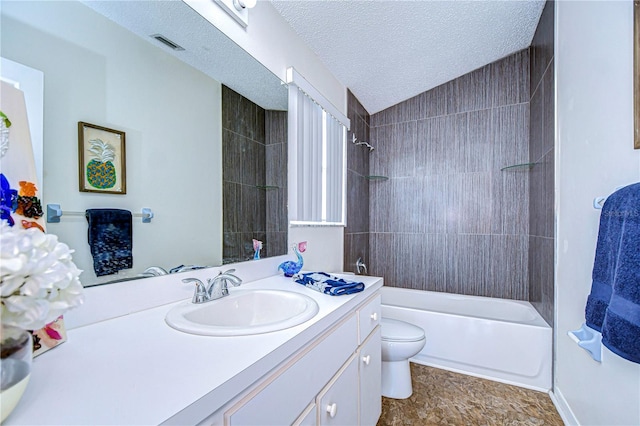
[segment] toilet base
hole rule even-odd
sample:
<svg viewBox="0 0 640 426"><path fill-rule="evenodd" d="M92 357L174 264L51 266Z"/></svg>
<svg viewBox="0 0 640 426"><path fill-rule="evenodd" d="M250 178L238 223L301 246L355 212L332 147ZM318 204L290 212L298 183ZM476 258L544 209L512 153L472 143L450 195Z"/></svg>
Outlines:
<svg viewBox="0 0 640 426"><path fill-rule="evenodd" d="M409 398L412 394L412 386L410 368L408 360L401 360L399 361L382 361L382 395L385 397L395 399L404 399Z"/></svg>

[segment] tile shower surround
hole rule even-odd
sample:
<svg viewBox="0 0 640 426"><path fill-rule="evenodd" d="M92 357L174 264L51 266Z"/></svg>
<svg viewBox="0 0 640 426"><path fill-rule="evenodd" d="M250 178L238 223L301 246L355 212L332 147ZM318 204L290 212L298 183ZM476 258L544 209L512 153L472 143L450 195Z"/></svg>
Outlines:
<svg viewBox="0 0 640 426"><path fill-rule="evenodd" d="M389 181L372 181L369 186L370 275L385 276L385 285L464 294L525 300L529 298L528 260L529 237L529 170L499 171L501 167L529 162L529 50L524 50L465 75L370 117L370 139L376 149L369 157L369 174L389 176Z"/></svg>
<svg viewBox="0 0 640 426"><path fill-rule="evenodd" d="M528 263L529 285L529 300L549 324L553 326L554 296L554 158L554 117L555 113L554 92L554 1L547 1L530 49L531 60L530 65L530 112L531 116L530 127L529 161L537 163L529 172L529 256Z"/></svg>
<svg viewBox="0 0 640 426"><path fill-rule="evenodd" d="M252 238L263 241L262 256L272 256L286 253L287 226L286 207L286 178L287 174L286 147L286 137L287 113L279 111L267 111L225 86L222 86L222 128L223 166L223 262L227 263L251 259L253 255ZM261 189L256 186L277 185L277 189Z"/></svg>
<svg viewBox="0 0 640 426"><path fill-rule="evenodd" d="M351 130L347 134L347 226L344 231L344 261L343 266L345 271L356 272L356 262L358 258L362 258L366 264L370 258L369 251L369 209L370 199L369 195L370 187L369 181L364 177L369 175L369 161L372 154L365 146L357 146L350 142L354 133L359 141L370 142L370 129L369 124L370 116L354 95L348 90L347 97L347 115L351 123Z"/></svg>
<svg viewBox="0 0 640 426"><path fill-rule="evenodd" d="M345 231L344 270L354 270L356 258L361 257L369 264L369 274L384 275L386 285L468 294L529 300L549 324L553 325L554 205L554 122L553 81L554 3L547 1L530 49L512 55L371 116L365 110L352 93L348 92L348 115L359 138L369 141L378 149L367 156L350 144L348 151L348 225ZM521 162L537 162L533 168L499 172L500 167ZM367 181L362 177L370 174L389 175L390 181Z"/></svg>

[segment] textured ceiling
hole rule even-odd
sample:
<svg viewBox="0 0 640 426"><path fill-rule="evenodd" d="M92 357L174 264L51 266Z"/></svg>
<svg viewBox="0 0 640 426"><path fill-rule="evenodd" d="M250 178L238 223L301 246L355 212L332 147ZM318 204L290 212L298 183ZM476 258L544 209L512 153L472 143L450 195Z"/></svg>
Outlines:
<svg viewBox="0 0 640 426"><path fill-rule="evenodd" d="M229 87L266 109L286 110L288 106L288 92L277 77L186 4L181 1L84 1L86 5L151 43ZM158 33L183 47L185 51L172 51L149 36Z"/></svg>
<svg viewBox="0 0 640 426"><path fill-rule="evenodd" d="M286 0L271 0L273 5L297 33L319 57L338 80L352 91L369 113L373 114L439 85L530 46L538 22L545 2L517 0L438 1L422 0L407 1L385 0L320 1Z"/></svg>

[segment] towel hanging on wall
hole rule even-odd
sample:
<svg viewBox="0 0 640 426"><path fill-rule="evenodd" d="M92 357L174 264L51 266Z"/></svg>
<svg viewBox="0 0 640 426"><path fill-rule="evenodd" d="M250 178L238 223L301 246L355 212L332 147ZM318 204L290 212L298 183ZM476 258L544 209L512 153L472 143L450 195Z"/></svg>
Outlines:
<svg viewBox="0 0 640 426"><path fill-rule="evenodd" d="M88 222L88 240L93 258L94 270L97 276L113 274L120 270L132 268L133 264L132 253L132 216L131 211L115 209L88 209L85 214Z"/></svg>
<svg viewBox="0 0 640 426"><path fill-rule="evenodd" d="M607 307L602 325L602 343L613 352L630 361L640 364L640 182L623 188L616 192L616 197L623 199L618 211L611 211L612 215L618 216L622 219L618 247L614 261L612 293Z"/></svg>
<svg viewBox="0 0 640 426"><path fill-rule="evenodd" d="M595 257L592 275L592 283L591 292L588 297L585 312L586 325L601 333L606 310L609 304L612 292L617 257L624 219L623 215L619 214L626 200L623 192L617 191L607 198L601 211Z"/></svg>

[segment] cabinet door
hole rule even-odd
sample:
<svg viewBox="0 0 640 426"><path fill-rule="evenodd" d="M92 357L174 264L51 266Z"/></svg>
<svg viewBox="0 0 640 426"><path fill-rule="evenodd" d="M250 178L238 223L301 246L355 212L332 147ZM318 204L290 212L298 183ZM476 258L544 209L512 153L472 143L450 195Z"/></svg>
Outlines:
<svg viewBox="0 0 640 426"><path fill-rule="evenodd" d="M225 424L247 426L254 425L259 426L291 424L296 420L309 404L342 367L347 360L355 356L357 345L357 321L355 315L350 315L334 328L320 341L314 342L306 352L291 359L260 386L239 401L225 413Z"/></svg>
<svg viewBox="0 0 640 426"><path fill-rule="evenodd" d="M381 414L381 327L378 326L361 347L358 354L360 378L360 424L363 426L375 426Z"/></svg>
<svg viewBox="0 0 640 426"><path fill-rule="evenodd" d="M318 396L317 402L319 413L319 425L358 425L358 371L357 354L354 354L349 361Z"/></svg>

